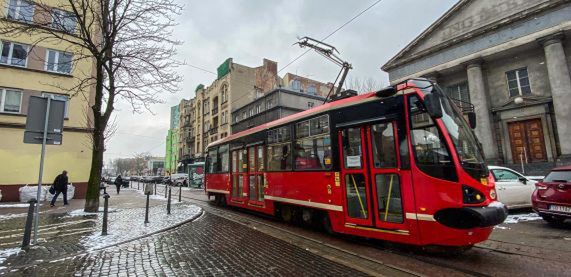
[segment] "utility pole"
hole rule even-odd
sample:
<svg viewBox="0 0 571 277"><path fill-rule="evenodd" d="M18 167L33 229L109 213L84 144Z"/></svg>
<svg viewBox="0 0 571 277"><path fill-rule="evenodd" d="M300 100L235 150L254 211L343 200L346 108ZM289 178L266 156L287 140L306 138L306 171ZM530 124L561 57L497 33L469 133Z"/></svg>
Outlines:
<svg viewBox="0 0 571 277"><path fill-rule="evenodd" d="M352 65L346 61L342 60L338 55L339 53L337 49L333 46L329 44L323 42L306 36L302 38L296 43L302 48L307 47L311 48L324 57L341 67L341 69L333 85L328 94L324 103L327 102L335 85L335 84L341 75L339 83L335 92L335 95L340 95L341 91L347 75L350 69L352 69Z"/></svg>

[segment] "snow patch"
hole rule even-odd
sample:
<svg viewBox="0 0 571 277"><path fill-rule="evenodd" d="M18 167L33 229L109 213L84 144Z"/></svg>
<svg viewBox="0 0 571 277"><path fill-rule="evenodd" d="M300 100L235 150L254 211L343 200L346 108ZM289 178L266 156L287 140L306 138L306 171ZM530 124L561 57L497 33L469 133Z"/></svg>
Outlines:
<svg viewBox="0 0 571 277"><path fill-rule="evenodd" d="M0 263L2 263L10 256L15 255L19 253L21 249L18 247L19 248L14 248L4 249L0 250Z"/></svg>
<svg viewBox="0 0 571 277"><path fill-rule="evenodd" d="M67 217L80 216L96 215L103 212L104 211L104 207L99 207L99 208L98 212L86 212L82 209L79 209L71 211ZM118 211L118 209L114 208L108 208L108 211L109 213Z"/></svg>
<svg viewBox="0 0 571 277"><path fill-rule="evenodd" d="M27 216L27 213L20 213L18 214L12 214L0 215L0 220L5 220L19 217L23 217Z"/></svg>
<svg viewBox="0 0 571 277"><path fill-rule="evenodd" d="M487 206L490 207L497 207L502 208L506 206L501 202L497 201L495 201L491 203Z"/></svg>
<svg viewBox="0 0 571 277"><path fill-rule="evenodd" d="M521 222L532 221L539 220L543 219L536 213L531 213L527 214L509 215L508 216L504 222L502 223L507 224L515 224Z"/></svg>
<svg viewBox="0 0 571 277"><path fill-rule="evenodd" d="M19 203L17 204L2 204L1 203L0 208L27 208L31 205L27 203ZM41 203L40 206L42 205Z"/></svg>

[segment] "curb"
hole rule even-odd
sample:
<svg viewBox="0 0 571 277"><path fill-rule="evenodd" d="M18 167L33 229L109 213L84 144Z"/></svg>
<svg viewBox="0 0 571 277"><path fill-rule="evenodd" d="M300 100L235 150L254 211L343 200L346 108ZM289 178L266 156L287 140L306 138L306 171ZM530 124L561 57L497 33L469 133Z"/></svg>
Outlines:
<svg viewBox="0 0 571 277"><path fill-rule="evenodd" d="M24 265L10 267L8 266L0 270L0 275L2 275L11 272L16 269L21 269L28 268L47 263L53 263L57 261L65 260L71 258L85 255L120 245L132 242L141 239L177 228L183 225L194 221L204 215L205 211L202 207L192 204L197 207L201 209L201 211L188 219L182 221L178 223L156 231L140 236L136 237L123 241L101 247L68 254L63 256L53 258L49 261L35 262Z"/></svg>

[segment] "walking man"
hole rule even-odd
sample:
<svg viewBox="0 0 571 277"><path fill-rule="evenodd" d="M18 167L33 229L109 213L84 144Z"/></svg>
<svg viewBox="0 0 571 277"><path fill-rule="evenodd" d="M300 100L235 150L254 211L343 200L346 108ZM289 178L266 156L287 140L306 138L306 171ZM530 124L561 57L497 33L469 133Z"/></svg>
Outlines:
<svg viewBox="0 0 571 277"><path fill-rule="evenodd" d="M121 175L118 175L114 182L115 185L117 190L117 194L119 194L121 186L122 186L123 182Z"/></svg>
<svg viewBox="0 0 571 277"><path fill-rule="evenodd" d="M55 206L55 202L60 193L64 194L63 195L64 205L68 205L67 196L67 190L68 180L67 171L64 170L63 172L56 177L53 183L54 188L55 190L55 194L51 201L50 206L50 207L54 207Z"/></svg>

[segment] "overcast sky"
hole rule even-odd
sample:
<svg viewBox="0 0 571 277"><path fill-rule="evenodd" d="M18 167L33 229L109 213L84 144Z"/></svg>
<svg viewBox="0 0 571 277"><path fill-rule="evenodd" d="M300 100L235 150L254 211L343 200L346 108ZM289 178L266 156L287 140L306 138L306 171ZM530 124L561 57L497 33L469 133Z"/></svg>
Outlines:
<svg viewBox="0 0 571 277"><path fill-rule="evenodd" d="M176 38L185 42L179 49L179 58L187 63L213 72L227 57L232 57L234 62L252 67L260 66L264 57L278 62L278 70L282 68L305 50L293 45L299 37L308 36L321 39L329 34L375 2L377 0L356 0L352 1L338 0L230 0L189 1L179 0L186 6L179 20L180 25L175 29ZM379 82L388 84L388 76L379 68L451 7L458 0L383 0L325 41L340 50L341 57L353 65L348 78L373 78ZM127 105L119 103L115 113L118 130L109 141L105 157L106 161L120 157L130 157L136 153L149 152L155 156L165 156L165 139L169 125L170 107L178 104L182 98L188 99L194 96L194 90L198 84L210 85L217 76L186 65L180 69L184 77L181 91L175 94L163 93L164 103L152 106L153 113L133 114ZM314 52L310 52L299 60L281 71L280 77L290 72L324 82L333 82L340 68Z"/></svg>

